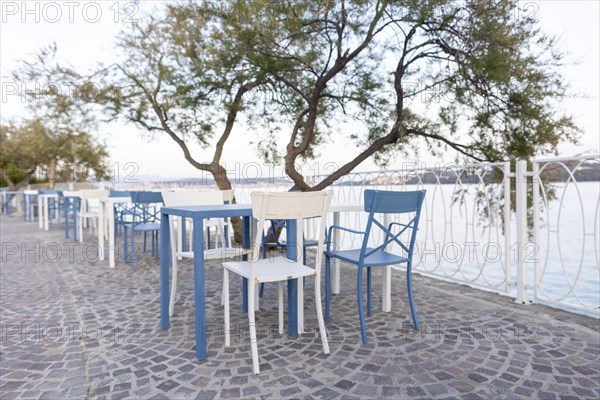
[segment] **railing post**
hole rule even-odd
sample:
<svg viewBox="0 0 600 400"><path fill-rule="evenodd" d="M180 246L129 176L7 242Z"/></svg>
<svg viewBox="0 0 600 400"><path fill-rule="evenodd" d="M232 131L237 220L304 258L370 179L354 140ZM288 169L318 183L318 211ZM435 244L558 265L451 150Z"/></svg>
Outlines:
<svg viewBox="0 0 600 400"><path fill-rule="evenodd" d="M509 294L511 283L511 258L510 254L511 250L510 236L511 218L511 180L513 175L511 173L511 161L503 162L503 171L504 175L503 182L503 192L504 202L503 213L504 215L503 219L504 225L504 257L505 279L506 284L505 287L505 291Z"/></svg>
<svg viewBox="0 0 600 400"><path fill-rule="evenodd" d="M516 222L517 226L516 239L515 254L517 258L517 278L516 287L517 295L515 300L517 303L524 304L528 303L527 282L527 273L526 266L524 262L525 253L524 251L527 240L528 221L527 220L527 163L523 160L517 160L515 168L516 207Z"/></svg>
<svg viewBox="0 0 600 400"><path fill-rule="evenodd" d="M539 165L538 161L531 164L533 168L532 173L532 188L533 222L533 231L534 261L534 299L539 298L540 276L540 261L539 257L540 241L540 188Z"/></svg>

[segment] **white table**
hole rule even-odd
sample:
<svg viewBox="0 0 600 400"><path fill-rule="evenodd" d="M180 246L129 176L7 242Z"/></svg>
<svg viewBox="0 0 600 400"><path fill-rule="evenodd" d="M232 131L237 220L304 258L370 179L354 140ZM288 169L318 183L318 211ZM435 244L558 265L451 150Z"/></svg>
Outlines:
<svg viewBox="0 0 600 400"><path fill-rule="evenodd" d="M131 203L131 197L105 197L99 199L99 214L98 229L99 259L104 261L105 245L106 236L108 236L108 243L109 265L110 268L115 268L115 246L114 205L122 203ZM108 235L105 234L105 226L108 226Z"/></svg>
<svg viewBox="0 0 600 400"><path fill-rule="evenodd" d="M345 212L359 212L364 211L364 204L356 203L332 203L329 210L333 215L333 225L340 226L340 213ZM382 311L387 312L391 312L391 267L389 266L384 267L382 298ZM340 259L333 259L331 265L332 271L332 276L331 280L332 286L332 294L340 294ZM341 243L341 237L338 230L334 230L333 235L334 235L333 242L336 249L340 249ZM384 214L384 219L385 225L389 224L388 218L388 214Z"/></svg>
<svg viewBox="0 0 600 400"><path fill-rule="evenodd" d="M59 198L58 194L39 194L38 197L39 227L40 229L49 230L49 199L54 199L58 203ZM55 217L55 221L58 221L58 211Z"/></svg>

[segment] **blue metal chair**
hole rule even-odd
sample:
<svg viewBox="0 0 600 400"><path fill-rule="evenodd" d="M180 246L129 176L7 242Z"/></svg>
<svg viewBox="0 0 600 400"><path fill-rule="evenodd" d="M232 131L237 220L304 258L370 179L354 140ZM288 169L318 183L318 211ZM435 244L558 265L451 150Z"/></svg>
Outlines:
<svg viewBox="0 0 600 400"><path fill-rule="evenodd" d="M73 239L78 241L77 220L77 214L81 204L81 200L79 196L79 192L70 190L68 191L61 191L59 199L60 208L63 213L64 217L65 225L65 236L68 240L69 236L69 217L72 216L73 222Z"/></svg>
<svg viewBox="0 0 600 400"><path fill-rule="evenodd" d="M119 228L121 224L125 223L125 215L131 215L132 212L131 207L128 207L127 204L116 204L113 206L114 214L114 218L113 222L115 226L115 242L117 236L120 235ZM131 191L124 191L110 190L109 197L131 197Z"/></svg>
<svg viewBox="0 0 600 400"><path fill-rule="evenodd" d="M363 281L363 269L367 269L367 309L369 316L371 312L371 268L407 263L407 289L414 329L419 331L419 324L412 293L411 272L414 246L422 205L426 191L407 191L403 192L393 191L365 190L364 195L365 211L369 213L366 227L364 231L358 231L336 226L330 226L327 238L332 238L333 229L363 235L362 248L350 250L331 249L331 240L327 241L326 258L326 321L329 322L330 316L331 288L330 269L331 258L335 258L357 266L357 297L362 339L363 343L367 344L367 337L363 305L362 285ZM391 213L396 214L410 213L408 223L391 222L387 227L375 218L378 213L387 214ZM368 247L369 238L373 235L373 228L380 228L384 235L383 243L375 247ZM386 247L395 243L401 248L403 254L399 255L386 251ZM408 240L403 240L400 235L408 236Z"/></svg>
<svg viewBox="0 0 600 400"><path fill-rule="evenodd" d="M128 256L131 256L132 271L134 271L134 233L139 232L144 232L144 252L146 249L146 235L149 231L152 235L152 256L158 256L158 234L160 230L160 206L164 205L161 192L131 191L132 205L132 217L131 221L123 223L124 231L124 247L125 261L128 262ZM128 242L128 230L131 230L131 252L127 252Z"/></svg>

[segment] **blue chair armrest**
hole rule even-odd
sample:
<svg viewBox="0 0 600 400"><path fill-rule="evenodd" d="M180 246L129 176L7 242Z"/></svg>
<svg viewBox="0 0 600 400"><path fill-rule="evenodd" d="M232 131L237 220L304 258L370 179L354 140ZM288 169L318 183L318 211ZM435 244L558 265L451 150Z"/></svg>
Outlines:
<svg viewBox="0 0 600 400"><path fill-rule="evenodd" d="M365 232L363 231L354 230L347 228L346 228L339 226L335 226L335 225L329 227L329 236L330 238L333 229L336 229L346 231L351 233L360 234L365 234Z"/></svg>
<svg viewBox="0 0 600 400"><path fill-rule="evenodd" d="M355 234L361 234L363 235L367 232L355 230L333 225L329 227L325 240L326 248L326 253L330 253L330 247L331 243L332 233L334 229L340 230Z"/></svg>

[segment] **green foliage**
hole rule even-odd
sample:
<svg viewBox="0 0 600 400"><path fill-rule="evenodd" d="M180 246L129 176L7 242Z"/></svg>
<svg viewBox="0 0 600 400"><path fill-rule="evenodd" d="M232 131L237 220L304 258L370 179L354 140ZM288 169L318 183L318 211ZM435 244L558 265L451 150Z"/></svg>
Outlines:
<svg viewBox="0 0 600 400"><path fill-rule="evenodd" d="M71 67L59 65L57 61L57 45L53 44L41 49L39 53L29 60L22 60L19 68L11 72L13 80L22 84L26 91L20 94L25 98L27 108L33 114L30 118L2 125L2 145L0 165L4 184L11 186L19 186L30 183L32 179L49 180L69 181L74 180L81 181L93 176L98 180L107 177L108 150L90 133L96 129L96 115L86 102L81 102L79 98L90 95L90 88L78 85L77 81L78 75Z"/></svg>
<svg viewBox="0 0 600 400"><path fill-rule="evenodd" d="M2 181L3 185L21 186L25 184L32 183L34 179L46 181L45 172L49 169L52 162L56 162L58 172L56 177L58 181L84 181L92 177L99 179L107 177L108 169L106 163L108 153L104 145L100 144L87 132L77 132L67 128L58 129L47 126L41 118L10 124L0 125L0 169L8 175L7 181Z"/></svg>
<svg viewBox="0 0 600 400"><path fill-rule="evenodd" d="M380 1L301 1L266 5L259 2L233 1L221 20L227 35L248 62L266 74L275 93L268 107L270 115L277 115L291 136L285 154L286 171L302 190L320 189L354 168L369 156L383 165L424 145L430 153L441 154L451 148L461 155L478 160L499 161L555 152L560 141L576 141L580 132L570 117L560 111L558 100L566 95L566 88L558 72L563 57L556 49L555 40L541 33L534 18L519 12L517 1ZM317 154L316 147L341 134L349 137L360 149L356 156L316 187L309 187L294 167L297 158L311 158Z"/></svg>

